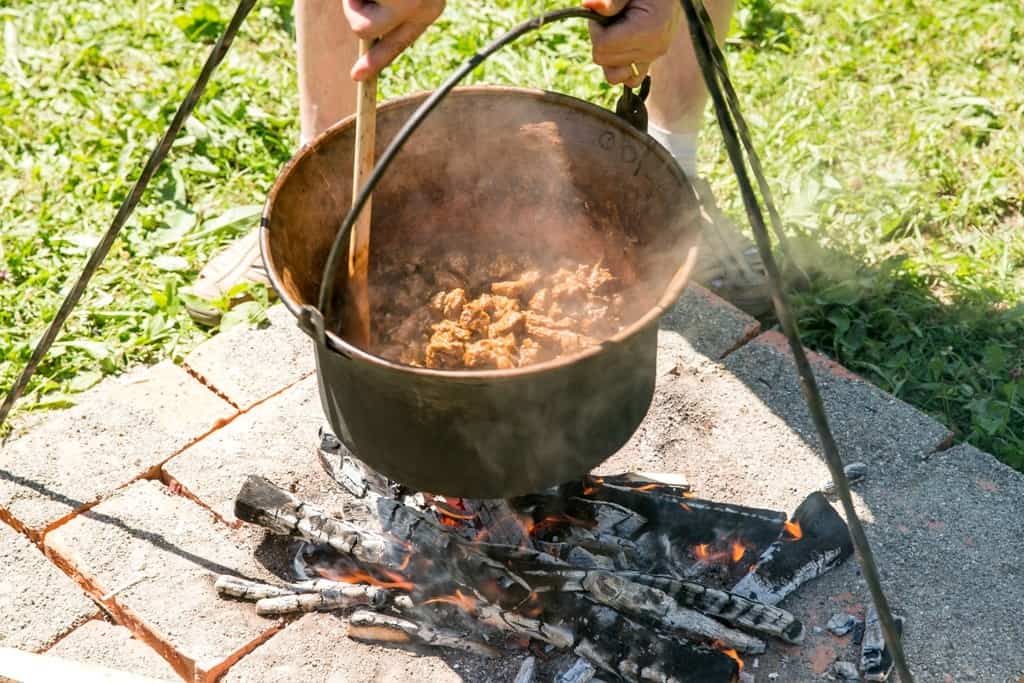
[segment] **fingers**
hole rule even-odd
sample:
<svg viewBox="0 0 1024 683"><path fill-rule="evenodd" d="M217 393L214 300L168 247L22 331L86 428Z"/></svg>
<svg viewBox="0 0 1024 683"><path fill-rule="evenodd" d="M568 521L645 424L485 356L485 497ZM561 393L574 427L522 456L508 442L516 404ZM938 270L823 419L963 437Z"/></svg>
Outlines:
<svg viewBox="0 0 1024 683"><path fill-rule="evenodd" d="M594 62L603 67L606 79L613 84L623 83L632 87L639 86L651 63L667 52L681 20L679 6L674 0L592 0L586 0L594 11L599 11L598 4L609 10L617 10L619 18L607 27L590 21L589 30L591 36ZM631 64L636 66L635 74Z"/></svg>
<svg viewBox="0 0 1024 683"><path fill-rule="evenodd" d="M648 72L650 64L641 62L623 66L604 66L603 69L606 80L612 85L623 84L635 89L640 86Z"/></svg>
<svg viewBox="0 0 1024 683"><path fill-rule="evenodd" d="M603 16L613 16L619 13L629 2L629 0L583 0L582 4L585 8L595 12Z"/></svg>
<svg viewBox="0 0 1024 683"><path fill-rule="evenodd" d="M375 75L394 60L397 56L420 36L441 14L445 6L445 0L342 0L344 13L354 33L362 40L377 40L376 44L356 62L351 71L354 80L365 80Z"/></svg>
<svg viewBox="0 0 1024 683"><path fill-rule="evenodd" d="M372 40L392 31L403 21L403 16L396 10L401 9L391 4L385 4L363 0L344 0L344 13L354 33L360 38L366 40Z"/></svg>
<svg viewBox="0 0 1024 683"><path fill-rule="evenodd" d="M361 81L371 78L387 66L425 31L428 25L407 23L401 25L378 40L368 52L357 60L351 71L351 77L356 81Z"/></svg>

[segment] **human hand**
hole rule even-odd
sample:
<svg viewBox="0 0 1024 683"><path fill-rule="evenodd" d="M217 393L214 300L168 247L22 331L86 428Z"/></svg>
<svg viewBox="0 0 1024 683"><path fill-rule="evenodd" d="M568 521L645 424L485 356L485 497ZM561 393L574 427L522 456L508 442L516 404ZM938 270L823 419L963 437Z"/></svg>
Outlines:
<svg viewBox="0 0 1024 683"><path fill-rule="evenodd" d="M378 40L367 53L359 57L351 71L352 78L357 81L368 80L389 64L421 35L427 27L439 17L445 6L445 0L343 0L344 13L353 31L362 40Z"/></svg>
<svg viewBox="0 0 1024 683"><path fill-rule="evenodd" d="M592 21L589 26L594 62L602 67L607 81L612 84L624 84L634 88L640 86L652 62L667 52L675 32L681 24L681 8L677 0L583 0L583 6L604 16L622 15L612 24L604 27Z"/></svg>

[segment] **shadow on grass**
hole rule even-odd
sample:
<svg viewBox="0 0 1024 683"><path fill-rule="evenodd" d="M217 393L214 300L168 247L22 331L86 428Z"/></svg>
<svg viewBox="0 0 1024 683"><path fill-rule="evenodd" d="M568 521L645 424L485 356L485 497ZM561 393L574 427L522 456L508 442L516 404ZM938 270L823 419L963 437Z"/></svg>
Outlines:
<svg viewBox="0 0 1024 683"><path fill-rule="evenodd" d="M909 261L896 257L869 267L847 254L799 243L797 251L799 262L813 265L810 287L792 297L805 345L824 354L885 390L939 420L953 431L957 442L965 441L994 455L1014 468L1024 471L1024 336L1024 303L1009 304L983 283L957 290L945 288L938 278L918 271Z"/></svg>

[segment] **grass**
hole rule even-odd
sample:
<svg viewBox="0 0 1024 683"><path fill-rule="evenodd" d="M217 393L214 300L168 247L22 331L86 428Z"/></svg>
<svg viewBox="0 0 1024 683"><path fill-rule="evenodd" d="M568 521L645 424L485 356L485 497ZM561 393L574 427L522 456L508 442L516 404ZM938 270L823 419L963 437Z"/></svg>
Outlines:
<svg viewBox="0 0 1024 683"><path fill-rule="evenodd" d="M727 50L733 75L789 232L799 238L797 259L816 266L812 288L799 296L799 310L808 343L951 426L959 436L1024 470L1024 219L1024 98L1021 94L1024 14L1021 3L952 0L948 3L743 0L737 13ZM172 113L234 6L226 0L153 0L137 3L101 3L96 0L0 0L4 40L0 76L0 388L10 385ZM280 165L292 154L298 134L290 2L267 0L260 3L159 175L31 387L27 408L67 405L77 392L130 365L184 354L210 333L191 324L180 292L215 249L253 227L259 206ZM382 98L430 88L488 38L538 8L532 0L451 3L443 18L381 79ZM609 106L615 97L590 61L584 27L560 23L496 56L472 77L474 81L544 87ZM727 209L742 216L723 151L709 122L701 162ZM225 319L225 326L259 317L267 294L256 287L252 304Z"/></svg>

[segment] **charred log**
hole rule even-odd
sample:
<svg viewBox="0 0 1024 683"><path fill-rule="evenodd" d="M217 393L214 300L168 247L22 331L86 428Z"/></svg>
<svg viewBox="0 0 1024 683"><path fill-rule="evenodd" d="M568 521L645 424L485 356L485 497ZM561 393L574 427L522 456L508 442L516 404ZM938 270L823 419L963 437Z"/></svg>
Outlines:
<svg viewBox="0 0 1024 683"><path fill-rule="evenodd" d="M737 594L708 587L696 582L677 580L672 578L629 573L628 578L634 582L656 588L670 596L680 605L691 608L739 628L780 639L791 644L797 644L803 641L805 633L804 625L789 612L777 607L745 598Z"/></svg>
<svg viewBox="0 0 1024 683"><path fill-rule="evenodd" d="M583 586L593 598L601 603L637 620L668 630L680 633L694 640L721 643L727 648L743 653L761 654L766 650L765 642L757 638L723 625L717 621L697 611L680 606L673 598L658 589L642 585L605 572L592 572L584 579Z"/></svg>
<svg viewBox="0 0 1024 683"><path fill-rule="evenodd" d="M356 640L374 643L419 645L452 649L484 657L500 657L500 651L487 644L475 641L466 635L430 625L417 623L395 616L369 611L357 611L352 614L349 621L348 636Z"/></svg>
<svg viewBox="0 0 1024 683"><path fill-rule="evenodd" d="M777 604L803 584L833 569L853 554L853 544L845 523L821 492L814 492L794 512L792 529L799 529L797 538L789 532L762 554L754 571L746 575L732 588L732 592L769 605Z"/></svg>
<svg viewBox="0 0 1024 683"><path fill-rule="evenodd" d="M676 683L734 683L738 676L739 666L737 662L719 650L666 636L621 615L609 608L597 606L588 613L586 634L573 651L588 660L600 669L633 683L644 681L660 681Z"/></svg>
<svg viewBox="0 0 1024 683"><path fill-rule="evenodd" d="M596 668L587 660L581 657L575 661L571 667L555 677L554 683L590 683L596 674Z"/></svg>
<svg viewBox="0 0 1024 683"><path fill-rule="evenodd" d="M402 566L408 554L403 547L378 534L366 531L330 516L317 507L304 503L294 496L261 477L251 475L244 484L235 501L235 514L238 519L265 527L274 533L293 536L313 543L329 546L362 562L391 569Z"/></svg>
<svg viewBox="0 0 1024 683"><path fill-rule="evenodd" d="M313 593L301 593L263 598L256 602L256 613L262 616L279 616L287 614L320 611L331 611L365 606L372 607L382 607L386 599L386 592L382 589L372 586L352 584L341 584L336 587L327 588L322 591Z"/></svg>
<svg viewBox="0 0 1024 683"><path fill-rule="evenodd" d="M519 669L513 683L534 683L537 665L537 659L532 656L527 656L524 660Z"/></svg>
<svg viewBox="0 0 1024 683"><path fill-rule="evenodd" d="M865 681L874 682L885 682L891 674L894 667L892 655L885 642L877 610L872 606L868 611L865 619L861 658L861 670ZM896 627L900 638L903 634L904 622L903 617L895 616Z"/></svg>

